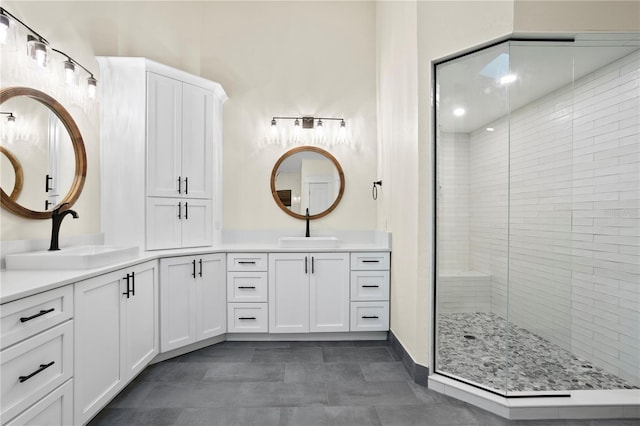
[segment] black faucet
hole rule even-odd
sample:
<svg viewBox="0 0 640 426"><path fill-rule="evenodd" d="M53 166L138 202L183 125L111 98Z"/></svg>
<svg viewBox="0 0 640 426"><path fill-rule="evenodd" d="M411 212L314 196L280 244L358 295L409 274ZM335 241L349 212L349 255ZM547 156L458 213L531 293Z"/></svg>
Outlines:
<svg viewBox="0 0 640 426"><path fill-rule="evenodd" d="M305 214L306 222L306 232L305 237L310 237L309 220L309 210L310 209L306 208L306 216Z"/></svg>
<svg viewBox="0 0 640 426"><path fill-rule="evenodd" d="M70 209L62 210L64 206L68 205L70 203L64 203L59 206L53 210L51 218L52 218L52 229L51 240L49 250L50 251L60 250L59 245L59 234L60 228L62 221L67 214L71 214L75 218L79 217L75 211Z"/></svg>

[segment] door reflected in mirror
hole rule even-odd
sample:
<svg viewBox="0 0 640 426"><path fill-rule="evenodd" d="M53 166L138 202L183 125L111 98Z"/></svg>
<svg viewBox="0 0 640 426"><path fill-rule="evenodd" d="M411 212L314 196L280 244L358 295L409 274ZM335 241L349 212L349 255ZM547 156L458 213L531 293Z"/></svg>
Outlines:
<svg viewBox="0 0 640 426"><path fill-rule="evenodd" d="M298 147L287 152L278 160L272 172L271 183L272 194L279 207L288 214L297 218L304 219L308 207L311 219L323 217L334 209L339 202L344 191L344 176L341 166L331 154L317 147Z"/></svg>

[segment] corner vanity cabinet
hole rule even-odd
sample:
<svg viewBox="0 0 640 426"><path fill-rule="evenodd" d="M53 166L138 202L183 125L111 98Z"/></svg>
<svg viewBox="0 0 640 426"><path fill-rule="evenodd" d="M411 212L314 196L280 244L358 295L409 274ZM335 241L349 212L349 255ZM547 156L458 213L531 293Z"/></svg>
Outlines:
<svg viewBox="0 0 640 426"><path fill-rule="evenodd" d="M330 253L269 253L269 333L340 332L349 331L349 253Z"/></svg>
<svg viewBox="0 0 640 426"><path fill-rule="evenodd" d="M102 227L107 244L138 245L148 250L206 246L218 241L221 227L222 166L222 105L227 98L223 89L218 83L142 58L98 57L101 73L101 111Z"/></svg>
<svg viewBox="0 0 640 426"><path fill-rule="evenodd" d="M204 255L184 256L160 259L161 281L161 351L166 352L183 346L226 333L226 309L225 254L202 254Z"/></svg>
<svg viewBox="0 0 640 426"><path fill-rule="evenodd" d="M109 402L134 377L143 370L158 352L158 327L157 322L159 297L158 292L157 261L153 260L125 269L101 275L74 284L75 310L75 370L74 385L75 405L74 424L84 424Z"/></svg>

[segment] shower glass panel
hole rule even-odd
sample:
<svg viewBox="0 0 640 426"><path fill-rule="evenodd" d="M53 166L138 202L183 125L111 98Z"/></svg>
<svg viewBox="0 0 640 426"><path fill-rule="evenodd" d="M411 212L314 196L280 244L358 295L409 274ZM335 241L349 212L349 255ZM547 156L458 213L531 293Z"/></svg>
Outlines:
<svg viewBox="0 0 640 426"><path fill-rule="evenodd" d="M503 394L507 391L507 311L508 287L491 284L508 282L509 166L509 100L508 85L499 81L510 77L510 43L498 45L436 66L436 91L437 220L436 353L436 372ZM492 306L495 300L504 300L503 307Z"/></svg>
<svg viewBox="0 0 640 426"><path fill-rule="evenodd" d="M636 388L640 383L640 254L638 250L640 209L640 43L637 35L628 40L621 35L606 38L578 37L575 42L508 41L435 65L436 129L435 133L436 235L435 310L435 372L505 396L542 395L568 395L571 390Z"/></svg>

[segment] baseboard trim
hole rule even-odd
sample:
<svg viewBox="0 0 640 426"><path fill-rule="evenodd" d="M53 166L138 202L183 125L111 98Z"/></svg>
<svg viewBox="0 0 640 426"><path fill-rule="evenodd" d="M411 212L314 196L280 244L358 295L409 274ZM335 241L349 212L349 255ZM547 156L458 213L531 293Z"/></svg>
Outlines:
<svg viewBox="0 0 640 426"><path fill-rule="evenodd" d="M408 373L413 381L421 386L428 387L428 383L429 371L428 367L416 363L391 330L389 330L388 340L393 351L403 364Z"/></svg>

